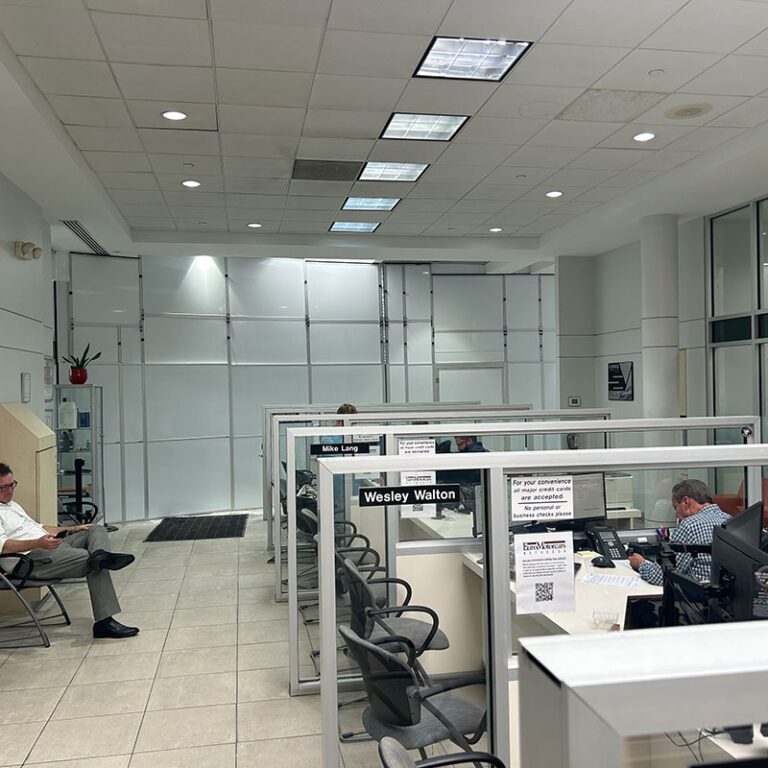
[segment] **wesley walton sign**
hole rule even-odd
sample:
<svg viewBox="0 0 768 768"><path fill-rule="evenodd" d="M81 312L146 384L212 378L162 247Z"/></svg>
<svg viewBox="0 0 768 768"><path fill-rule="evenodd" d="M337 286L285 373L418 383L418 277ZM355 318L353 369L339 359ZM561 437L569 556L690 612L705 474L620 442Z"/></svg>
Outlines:
<svg viewBox="0 0 768 768"><path fill-rule="evenodd" d="M310 444L310 455L345 455L370 454L370 445L367 443L322 443L320 444Z"/></svg>
<svg viewBox="0 0 768 768"><path fill-rule="evenodd" d="M365 488L360 488L359 493L359 507L379 506L393 504L418 504L442 502L460 502L460 485L429 485Z"/></svg>

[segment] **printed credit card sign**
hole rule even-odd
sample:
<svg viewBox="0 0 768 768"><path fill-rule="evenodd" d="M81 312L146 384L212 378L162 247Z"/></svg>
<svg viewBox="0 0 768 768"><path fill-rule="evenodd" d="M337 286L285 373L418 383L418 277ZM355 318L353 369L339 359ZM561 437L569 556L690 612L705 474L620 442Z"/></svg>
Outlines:
<svg viewBox="0 0 768 768"><path fill-rule="evenodd" d="M512 520L533 520L542 521L568 519L573 519L573 476L534 476L532 477L512 477L511 482L511 492Z"/></svg>
<svg viewBox="0 0 768 768"><path fill-rule="evenodd" d="M398 443L398 455L435 455L435 440L431 438L399 438ZM408 471L400 473L400 481L404 486L423 485L434 485L436 481L436 471L424 470L419 471ZM400 513L402 517L433 517L436 513L436 504L428 504L418 503L401 507Z"/></svg>

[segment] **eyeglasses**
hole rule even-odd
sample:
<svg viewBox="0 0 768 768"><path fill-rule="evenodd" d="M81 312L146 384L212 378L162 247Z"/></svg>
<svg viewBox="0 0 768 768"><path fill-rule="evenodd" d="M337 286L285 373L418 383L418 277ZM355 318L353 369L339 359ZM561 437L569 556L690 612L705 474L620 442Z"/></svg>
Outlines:
<svg viewBox="0 0 768 768"><path fill-rule="evenodd" d="M14 489L18 486L18 481L14 481L8 484L4 485L0 485L0 494Z"/></svg>

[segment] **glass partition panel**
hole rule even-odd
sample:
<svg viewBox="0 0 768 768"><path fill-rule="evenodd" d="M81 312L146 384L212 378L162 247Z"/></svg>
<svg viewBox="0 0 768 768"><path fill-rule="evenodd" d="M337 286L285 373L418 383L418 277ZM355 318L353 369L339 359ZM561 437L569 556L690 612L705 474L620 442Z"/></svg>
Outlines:
<svg viewBox="0 0 768 768"><path fill-rule="evenodd" d="M758 257L760 266L759 270L760 280L760 308L764 308L768 307L768 201L763 200L758 205Z"/></svg>
<svg viewBox="0 0 768 768"><path fill-rule="evenodd" d="M753 309L753 297L754 267L751 252L751 220L750 207L746 206L739 209L715 218L711 222L712 282L714 315L719 316L739 313Z"/></svg>

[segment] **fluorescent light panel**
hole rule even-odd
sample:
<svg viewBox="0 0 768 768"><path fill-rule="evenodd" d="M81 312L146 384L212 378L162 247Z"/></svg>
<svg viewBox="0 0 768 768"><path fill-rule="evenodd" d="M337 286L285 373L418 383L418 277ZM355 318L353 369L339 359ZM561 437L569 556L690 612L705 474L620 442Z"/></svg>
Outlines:
<svg viewBox="0 0 768 768"><path fill-rule="evenodd" d="M419 140L426 141L450 141L468 118L464 115L443 115L404 113L393 113L382 135L383 139Z"/></svg>
<svg viewBox="0 0 768 768"><path fill-rule="evenodd" d="M400 202L400 198L378 198L356 197L348 197L342 209L343 210L376 210L391 211Z"/></svg>
<svg viewBox="0 0 768 768"><path fill-rule="evenodd" d="M332 224L329 231L332 232L370 233L375 232L381 222L351 222L337 221Z"/></svg>
<svg viewBox="0 0 768 768"><path fill-rule="evenodd" d="M436 37L415 74L418 77L480 80L497 82L503 79L531 44L523 41L491 40L464 38Z"/></svg>
<svg viewBox="0 0 768 768"><path fill-rule="evenodd" d="M388 181L407 181L409 182L418 180L429 165L425 164L383 162L367 162L363 168L359 178L361 180Z"/></svg>

